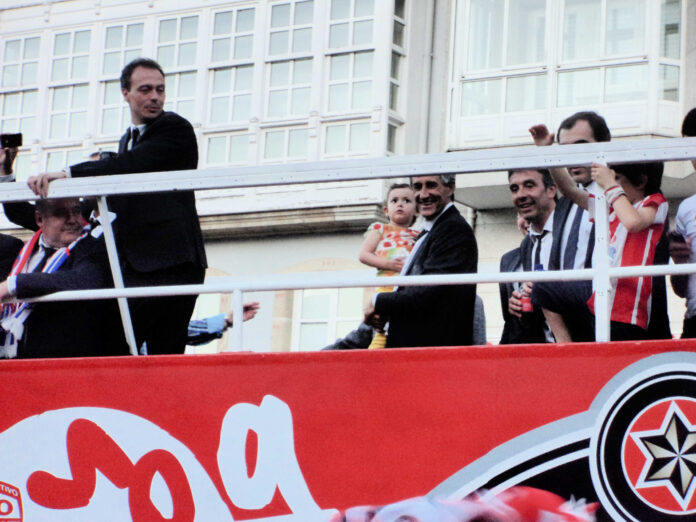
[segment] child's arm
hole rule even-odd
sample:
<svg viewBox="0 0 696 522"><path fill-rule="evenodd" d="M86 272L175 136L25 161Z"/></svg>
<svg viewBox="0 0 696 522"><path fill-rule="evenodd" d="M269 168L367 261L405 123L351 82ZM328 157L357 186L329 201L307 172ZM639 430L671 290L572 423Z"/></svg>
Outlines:
<svg viewBox="0 0 696 522"><path fill-rule="evenodd" d="M603 165L597 164L592 164L592 179L596 181L598 185L604 189L606 195L607 189L614 190L613 187L619 187L618 192L618 196L614 195L613 201L609 201L621 223L624 225L629 233L638 232L647 228L653 224L658 209L654 206L642 207L638 209L634 208L629 199L616 182L614 171ZM607 194L608 200L613 197Z"/></svg>
<svg viewBox="0 0 696 522"><path fill-rule="evenodd" d="M380 240L380 234L374 230L370 230L366 236L360 251L359 259L362 263L375 268L383 270L387 270L399 273L404 265L404 259L387 259L379 256L374 253Z"/></svg>
<svg viewBox="0 0 696 522"><path fill-rule="evenodd" d="M562 194L571 200L577 205L586 210L588 207L588 193L577 186L565 168L550 168L549 170L555 183ZM554 134L549 132L548 128L543 123L530 127L529 131L536 146L549 146L553 144Z"/></svg>

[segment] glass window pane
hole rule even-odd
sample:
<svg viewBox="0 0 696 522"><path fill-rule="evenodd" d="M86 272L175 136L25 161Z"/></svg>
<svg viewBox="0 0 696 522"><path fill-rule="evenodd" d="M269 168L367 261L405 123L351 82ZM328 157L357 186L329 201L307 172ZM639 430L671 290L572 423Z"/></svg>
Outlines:
<svg viewBox="0 0 696 522"><path fill-rule="evenodd" d="M405 18L405 0L395 0L394 14L402 19Z"/></svg>
<svg viewBox="0 0 696 522"><path fill-rule="evenodd" d="M269 52L273 55L278 54L283 54L288 52L288 43L289 31L278 31L280 32L270 33L270 48Z"/></svg>
<svg viewBox="0 0 696 522"><path fill-rule="evenodd" d="M9 65L3 67L2 85L6 87L9 86L15 86L19 84L19 65Z"/></svg>
<svg viewBox="0 0 696 522"><path fill-rule="evenodd" d="M224 164L226 157L226 139L223 137L211 137L208 141L207 160L208 164Z"/></svg>
<svg viewBox="0 0 696 522"><path fill-rule="evenodd" d="M236 67L235 86L235 90L251 90L253 83L253 66Z"/></svg>
<svg viewBox="0 0 696 522"><path fill-rule="evenodd" d="M607 68L605 74L605 103L617 102L639 100L643 100L647 98L647 65L634 65L627 66Z"/></svg>
<svg viewBox="0 0 696 522"><path fill-rule="evenodd" d="M462 86L461 103L460 115L464 117L471 116L476 116L488 114L497 114L501 112L501 98L502 80L499 79L495 80L489 80L464 82Z"/></svg>
<svg viewBox="0 0 696 522"><path fill-rule="evenodd" d="M144 24L140 23L128 25L126 32L126 46L130 47L142 45Z"/></svg>
<svg viewBox="0 0 696 522"><path fill-rule="evenodd" d="M294 62L293 79L293 84L306 83L310 83L312 78L312 59L306 60L298 60Z"/></svg>
<svg viewBox="0 0 696 522"><path fill-rule="evenodd" d="M82 112L77 113L73 113L71 117L69 136L74 137L84 135L86 127L86 113Z"/></svg>
<svg viewBox="0 0 696 522"><path fill-rule="evenodd" d="M105 42L105 48L108 49L120 48L122 44L123 30L123 26L116 26L112 27L108 27L106 31Z"/></svg>
<svg viewBox="0 0 696 522"><path fill-rule="evenodd" d="M338 290L338 317L343 318L354 317L358 317L362 314L360 312L363 308L363 288L342 288Z"/></svg>
<svg viewBox="0 0 696 522"><path fill-rule="evenodd" d="M327 323L309 323L300 325L299 344L299 348L302 350L309 350L321 348L329 342L328 335L328 327Z"/></svg>
<svg viewBox="0 0 696 522"><path fill-rule="evenodd" d="M184 73L180 75L178 96L183 97L191 97L195 95L196 73Z"/></svg>
<svg viewBox="0 0 696 522"><path fill-rule="evenodd" d="M370 16L373 14L374 6L373 7L374 0L355 0L355 17ZM403 6L404 0L396 0L395 7L395 14L403 19ZM401 13L399 13L399 3L401 6Z"/></svg>
<svg viewBox="0 0 696 522"><path fill-rule="evenodd" d="M165 69L174 65L174 61L175 47L171 45L163 46L158 48L157 60L161 66Z"/></svg>
<svg viewBox="0 0 696 522"><path fill-rule="evenodd" d="M231 10L226 12L216 13L214 19L213 35L227 34L231 33L232 29L233 13Z"/></svg>
<svg viewBox="0 0 696 522"><path fill-rule="evenodd" d="M115 108L103 110L102 115L102 121L101 134L117 134L120 129L120 123L119 119L120 115L120 110Z"/></svg>
<svg viewBox="0 0 696 522"><path fill-rule="evenodd" d="M72 78L85 78L88 74L89 60L89 56L81 56L73 58L72 64Z"/></svg>
<svg viewBox="0 0 696 522"><path fill-rule="evenodd" d="M372 77L372 64L373 52L362 52L360 53L355 53L355 60L353 77L357 78L366 77Z"/></svg>
<svg viewBox="0 0 696 522"><path fill-rule="evenodd" d="M195 64L196 60L196 43L187 43L185 44L181 44L179 50L179 56L178 65L191 65Z"/></svg>
<svg viewBox="0 0 696 522"><path fill-rule="evenodd" d="M33 84L37 82L38 68L38 62L31 62L23 65L22 72L22 77L21 81L23 85Z"/></svg>
<svg viewBox="0 0 696 522"><path fill-rule="evenodd" d="M330 69L330 80L341 80L349 78L350 55L346 54L331 56Z"/></svg>
<svg viewBox="0 0 696 522"><path fill-rule="evenodd" d="M104 54L103 72L106 74L113 73L118 73L120 69L121 59L120 52L110 52Z"/></svg>
<svg viewBox="0 0 696 522"><path fill-rule="evenodd" d="M230 137L230 153L229 158L230 162L248 162L248 146L249 140L248 136L244 135L235 135Z"/></svg>
<svg viewBox="0 0 696 522"><path fill-rule="evenodd" d="M372 84L371 81L363 81L353 83L353 89L351 105L351 109L365 109L370 107L371 103L371 88Z"/></svg>
<svg viewBox="0 0 696 522"><path fill-rule="evenodd" d="M49 137L54 139L62 138L66 136L67 116L66 114L56 114L51 117L50 126Z"/></svg>
<svg viewBox="0 0 696 522"><path fill-rule="evenodd" d="M265 140L264 158L269 159L282 157L284 150L284 143L285 131L270 131L266 133Z"/></svg>
<svg viewBox="0 0 696 522"><path fill-rule="evenodd" d="M507 56L506 60L508 65L515 65L537 63L544 61L545 41L545 26L546 0L528 0L510 3L509 18L513 22L509 22L507 50Z"/></svg>
<svg viewBox="0 0 696 522"><path fill-rule="evenodd" d="M52 102L51 107L52 110L64 110L70 106L70 87L61 87L53 90Z"/></svg>
<svg viewBox="0 0 696 522"><path fill-rule="evenodd" d="M312 40L312 28L304 28L302 29L298 29L293 31L293 46L292 48L293 52L307 52L311 50Z"/></svg>
<svg viewBox="0 0 696 522"><path fill-rule="evenodd" d="M229 69L222 69L214 71L213 78L213 94L217 94L225 92L229 92L231 90L232 74L232 70L228 68Z"/></svg>
<svg viewBox="0 0 696 522"><path fill-rule="evenodd" d="M350 0L331 0L331 18L332 20L348 18L350 17Z"/></svg>
<svg viewBox="0 0 696 522"><path fill-rule="evenodd" d="M12 40L5 43L5 61L19 61L21 54L21 40Z"/></svg>
<svg viewBox="0 0 696 522"><path fill-rule="evenodd" d="M345 337L347 334L355 328L356 319L352 319L345 321L336 321L336 328L335 335L336 339Z"/></svg>
<svg viewBox="0 0 696 522"><path fill-rule="evenodd" d="M558 78L558 95L557 106L560 107L589 105L599 103L601 96L601 72L598 68L597 69L583 70L559 73Z"/></svg>
<svg viewBox="0 0 696 522"><path fill-rule="evenodd" d="M390 90L389 105L390 109L394 110L398 110L398 96L399 86L391 81L390 86Z"/></svg>
<svg viewBox="0 0 696 522"><path fill-rule="evenodd" d="M214 61L221 61L229 59L229 53L231 40L228 38L223 38L212 41L212 55L211 59Z"/></svg>
<svg viewBox="0 0 696 522"><path fill-rule="evenodd" d="M504 0L472 0L471 4L469 26L468 70L476 70L500 67L502 63L502 40L499 29L503 26L504 14Z"/></svg>
<svg viewBox="0 0 696 522"><path fill-rule="evenodd" d="M245 121L249 120L250 115L251 99L251 95L235 95L233 102L233 108L232 119L235 121Z"/></svg>
<svg viewBox="0 0 696 522"><path fill-rule="evenodd" d="M193 39L197 37L198 20L198 16L189 16L181 19L181 32L180 39Z"/></svg>
<svg viewBox="0 0 696 522"><path fill-rule="evenodd" d="M287 111L287 90L281 90L279 91L272 91L269 93L268 110L268 116L273 117L279 117L285 115Z"/></svg>
<svg viewBox="0 0 696 522"><path fill-rule="evenodd" d="M400 22L394 20L393 35L393 40L392 40L395 45L403 47L404 37L404 33L405 25Z"/></svg>
<svg viewBox="0 0 696 522"><path fill-rule="evenodd" d="M350 125L350 141L349 148L350 152L365 152L369 151L370 140L369 139L369 123L357 123ZM352 314L354 314L356 309L360 311L362 304L362 292L360 291L358 296L353 298L358 303L357 308L353 310ZM342 304L339 302L339 315L344 315L341 311L340 305ZM339 290L339 299L341 294ZM345 315L349 315L347 312Z"/></svg>
<svg viewBox="0 0 696 522"><path fill-rule="evenodd" d="M129 50L124 53L124 63L128 63L142 55L142 53L141 49L132 49L134 50Z"/></svg>
<svg viewBox="0 0 696 522"><path fill-rule="evenodd" d="M19 132L19 119L6 119L0 123L2 123L2 132L10 133L14 133Z"/></svg>
<svg viewBox="0 0 696 522"><path fill-rule="evenodd" d="M280 27L285 27L290 25L290 11L291 3L276 5L272 7L271 22L271 28Z"/></svg>
<svg viewBox="0 0 696 522"><path fill-rule="evenodd" d="M38 58L39 54L40 46L40 37L34 37L25 39L24 50L24 59L34 59Z"/></svg>
<svg viewBox="0 0 696 522"><path fill-rule="evenodd" d="M90 29L85 31L79 31L75 33L74 38L73 51L76 53L84 53L90 51Z"/></svg>
<svg viewBox="0 0 696 522"><path fill-rule="evenodd" d="M194 110L195 108L194 101L190 100L191 101L180 101L177 105L176 111L183 117L189 120L193 120L194 116Z"/></svg>
<svg viewBox="0 0 696 522"><path fill-rule="evenodd" d="M606 51L607 55L628 54L643 54L645 47L645 5L644 0L607 0L606 27Z"/></svg>
<svg viewBox="0 0 696 522"><path fill-rule="evenodd" d="M176 39L177 24L175 19L169 19L160 21L159 28L159 33L158 42L170 42Z"/></svg>
<svg viewBox="0 0 696 522"><path fill-rule="evenodd" d="M329 47L334 48L345 46L349 44L349 23L342 23L340 24L334 24L330 26Z"/></svg>
<svg viewBox="0 0 696 522"><path fill-rule="evenodd" d="M399 78L399 72L401 60L401 55L392 51L391 68L390 72L391 78L398 80Z"/></svg>
<svg viewBox="0 0 696 522"><path fill-rule="evenodd" d="M32 91L26 91L23 97L22 112L25 114L30 114L35 112L37 108L37 100L38 98L36 89Z"/></svg>
<svg viewBox="0 0 696 522"><path fill-rule="evenodd" d="M599 57L600 50L601 16L601 0L565 0L565 8L563 34L563 60L579 60Z"/></svg>
<svg viewBox="0 0 696 522"><path fill-rule="evenodd" d="M328 154L340 154L345 152L346 130L346 125L335 125L326 127L326 135L325 152Z"/></svg>
<svg viewBox="0 0 696 522"><path fill-rule="evenodd" d="M291 114L304 114L309 113L311 88L307 86L306 88L292 89Z"/></svg>
<svg viewBox="0 0 696 522"><path fill-rule="evenodd" d="M70 39L71 35L68 33L63 33L55 35L54 44L54 56L58 56L68 54L70 50Z"/></svg>
<svg viewBox="0 0 696 522"><path fill-rule="evenodd" d="M244 9L238 11L237 13L236 32L252 31L254 28L254 9Z"/></svg>
<svg viewBox="0 0 696 522"><path fill-rule="evenodd" d="M343 111L348 109L348 84L338 84L329 86L329 104L328 111Z"/></svg>
<svg viewBox="0 0 696 522"><path fill-rule="evenodd" d="M116 104L120 102L121 98L121 93L120 86L119 82L113 81L111 82L106 82L104 92L104 103L110 105Z"/></svg>
<svg viewBox="0 0 696 522"><path fill-rule="evenodd" d="M679 101L679 67L677 66L666 65L660 64L660 96L662 100L675 101L675 102Z"/></svg>
<svg viewBox="0 0 696 522"><path fill-rule="evenodd" d="M235 59L249 58L252 56L253 42L253 36L240 36L235 38L235 48L234 55Z"/></svg>
<svg viewBox="0 0 696 522"><path fill-rule="evenodd" d="M308 134L306 129L301 129L297 130L289 130L289 146L288 157L303 157L307 155Z"/></svg>
<svg viewBox="0 0 696 522"><path fill-rule="evenodd" d="M65 167L64 154L61 152L53 152L48 154L47 161L47 170L51 171L52 170L59 170Z"/></svg>
<svg viewBox="0 0 696 522"><path fill-rule="evenodd" d="M353 44L356 45L369 44L372 40L372 28L373 24L372 20L365 21L355 22L353 28Z"/></svg>
<svg viewBox="0 0 696 522"><path fill-rule="evenodd" d="M311 0L309 1L299 2L295 4L294 24L297 25L304 24L308 24L312 23L313 15L313 1Z"/></svg>
<svg viewBox="0 0 696 522"><path fill-rule="evenodd" d="M210 119L211 123L221 123L226 122L228 118L229 108L229 97L223 96L223 97L211 98Z"/></svg>
<svg viewBox="0 0 696 522"><path fill-rule="evenodd" d="M661 23L660 56L668 58L679 59L680 55L681 0L662 0Z"/></svg>
<svg viewBox="0 0 696 522"><path fill-rule="evenodd" d="M285 61L283 62L277 62L271 64L270 78L270 87L287 85L289 81L290 62Z"/></svg>
<svg viewBox="0 0 696 522"><path fill-rule="evenodd" d="M531 76L512 77L507 80L506 105L506 112L537 110L546 108L547 87L547 79L546 75L535 75Z"/></svg>
<svg viewBox="0 0 696 522"><path fill-rule="evenodd" d="M76 86L73 88L71 108L75 109L78 108L86 108L88 100L88 87L87 84Z"/></svg>
<svg viewBox="0 0 696 522"><path fill-rule="evenodd" d="M5 101L3 109L3 115L5 116L18 115L20 108L20 97L18 93L16 94L9 94L5 96Z"/></svg>

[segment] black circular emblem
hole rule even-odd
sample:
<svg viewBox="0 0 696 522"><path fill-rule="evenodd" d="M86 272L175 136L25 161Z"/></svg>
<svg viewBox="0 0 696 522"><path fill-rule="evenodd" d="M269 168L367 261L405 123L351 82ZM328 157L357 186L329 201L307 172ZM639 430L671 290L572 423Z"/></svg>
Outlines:
<svg viewBox="0 0 696 522"><path fill-rule="evenodd" d="M675 371L659 373L629 385L606 408L591 447L591 468L594 482L604 508L617 519L640 521L675 521L696 520L696 373Z"/></svg>

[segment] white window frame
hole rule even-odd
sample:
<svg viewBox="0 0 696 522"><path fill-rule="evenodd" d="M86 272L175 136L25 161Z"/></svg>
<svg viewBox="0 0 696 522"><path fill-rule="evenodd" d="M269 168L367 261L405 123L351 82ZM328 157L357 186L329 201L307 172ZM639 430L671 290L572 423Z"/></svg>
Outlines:
<svg viewBox="0 0 696 522"><path fill-rule="evenodd" d="M266 64L267 69L266 80L266 94L264 106L264 113L266 120L284 120L290 118L307 117L312 107L312 97L314 60L311 58L303 58L284 60L277 60ZM299 89L309 89L309 103L306 111L302 112L293 112L292 106L293 96L293 91ZM270 115L270 101L272 93L276 93L285 91L286 112L281 115ZM271 85L272 79L272 68L283 63L288 63L288 83L281 85ZM307 82L294 83L294 73L297 62L309 62L310 66L310 76Z"/></svg>
<svg viewBox="0 0 696 522"><path fill-rule="evenodd" d="M283 163L297 161L306 161L310 155L309 140L309 130L307 126L294 126L292 127L269 127L264 129L263 136L263 146L261 152L261 159L262 163ZM305 155L290 155L290 134L297 131L307 132L307 149ZM283 132L283 153L281 156L271 157L266 157L266 151L268 135L276 132Z"/></svg>
<svg viewBox="0 0 696 522"><path fill-rule="evenodd" d="M94 41L94 32L92 27L88 28L81 27L67 30L58 30L52 33L51 44L51 55L49 67L49 79L51 88L57 85L74 84L79 84L85 82L89 82L91 78L90 73L91 64L90 59L91 46ZM90 45L87 51L75 52L74 49L76 34L85 32L89 33ZM70 34L70 49L67 54L57 55L55 47L57 37L66 34ZM68 73L66 78L53 79L54 67L57 60L68 60ZM86 74L83 76L76 76L74 70L74 65L76 59L83 59L87 61Z"/></svg>
<svg viewBox="0 0 696 522"><path fill-rule="evenodd" d="M352 108L353 93L355 84L369 80L370 84L371 92L374 93L376 77L374 73L375 69L375 50L364 51L327 54L326 77L325 84L327 88L326 94L325 113L331 115L350 113L364 113L369 111L371 107L362 107ZM347 109L332 110L330 106L330 87L341 84L348 84L348 90L347 96L349 101ZM331 61L341 56L349 56L349 64L348 75L346 79L331 80ZM371 59L372 63L371 72L369 76L355 76L355 65L356 57L364 53L372 53ZM371 101L374 98L370 96Z"/></svg>
<svg viewBox="0 0 696 522"><path fill-rule="evenodd" d="M0 63L2 67L0 69L0 92L4 92L12 90L29 90L38 86L40 74L39 67L39 60L41 56L41 35L37 34L31 34L7 38L3 41L2 51ZM26 59L25 56L27 40L38 39L39 53L39 57ZM18 82L13 85L4 85L5 68L16 66L18 71ZM20 55L18 60L8 60L6 57L8 43L20 41ZM25 84L23 80L25 67L29 65L35 65L37 70L35 75L36 81Z"/></svg>
<svg viewBox="0 0 696 522"><path fill-rule="evenodd" d="M123 67L132 60L143 55L145 40L146 22L144 20L127 23L105 25L102 43L103 47L102 58L100 61L100 75L103 80L118 78ZM120 46L106 49L109 30L120 28L122 32L121 35L121 42ZM127 39L129 29L138 25L142 26L141 40L139 45L128 45ZM116 71L110 72L105 72L104 68L106 64L107 54L119 55L119 65Z"/></svg>
<svg viewBox="0 0 696 522"><path fill-rule="evenodd" d="M321 0L284 0L268 4L268 10L266 51L267 61L295 59L306 57L311 57L313 53L313 44L315 36L315 29L316 25L314 22L316 18L317 2ZM286 4L290 4L290 24L285 26L272 27L273 8ZM294 24L296 5L306 2L312 2L312 19L310 22ZM274 33L288 32L288 37L287 52L283 53L271 53L271 40ZM311 34L309 49L296 51L293 50L295 39L295 31L303 31L310 30Z"/></svg>
<svg viewBox="0 0 696 522"><path fill-rule="evenodd" d="M70 131L73 124L73 118L79 114L84 114L85 126L89 125L90 109L89 99L85 101L84 107L75 107L74 102L76 98L76 88L85 88L87 93L87 98L89 98L90 83L83 83L74 83L66 85L59 85L49 88L48 97L49 108L47 122L45 129L45 134L47 142L58 142L68 140L74 141L79 140L90 132L84 127L81 134L76 135L72 135ZM56 137L51 136L53 118L62 114L66 115L66 130L65 135ZM59 89L68 89L70 101L68 106L58 107L53 107L54 92Z"/></svg>
<svg viewBox="0 0 696 522"><path fill-rule="evenodd" d="M243 132L238 132L219 134L211 134L205 137L205 167L214 167L234 165L237 166L249 165L251 162L251 135L247 131ZM210 143L212 139L224 139L226 155L225 160L221 162L211 162L209 157ZM236 161L230 158L231 148L231 141L235 138L239 138L246 139L247 143L247 158L244 160L238 160Z"/></svg>
<svg viewBox="0 0 696 522"><path fill-rule="evenodd" d="M232 65L253 64L255 55L255 47L257 43L255 32L258 10L255 6L244 5L244 6L213 11L211 14L211 23L209 53L208 55L210 67L216 67ZM228 33L213 34L216 16L226 13L232 13L232 31ZM253 11L254 22L251 30L243 31L237 31L237 23L239 11ZM245 38L252 37L251 55L247 57L235 58L237 38ZM216 41L221 41L229 38L230 42L228 59L214 60L213 54L213 50Z"/></svg>

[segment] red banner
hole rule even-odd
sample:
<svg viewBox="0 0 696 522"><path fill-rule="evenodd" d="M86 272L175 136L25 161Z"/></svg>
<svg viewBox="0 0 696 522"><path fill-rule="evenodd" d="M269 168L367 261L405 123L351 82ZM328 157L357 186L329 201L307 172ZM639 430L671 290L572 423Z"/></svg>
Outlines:
<svg viewBox="0 0 696 522"><path fill-rule="evenodd" d="M459 499L480 488L497 489L523 483L599 501L609 515L639 520L653 509L677 518L694 516L696 480L654 472L660 462L650 449L669 445L671 432L689 435L696 420L696 353L696 342L657 342L509 347L453 348L276 354L235 354L21 361L4 361L0 366L2 414L0 418L0 521L90 521L103 519L144 521L163 520L327 520L334 511L361 504L380 505L423 494Z"/></svg>

